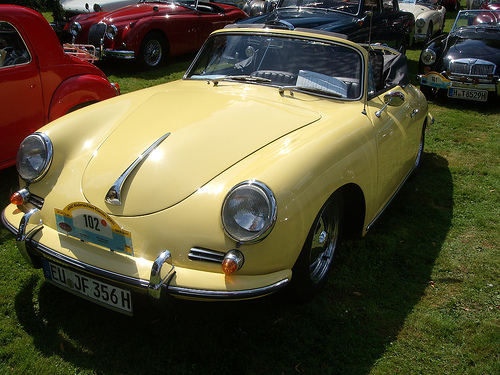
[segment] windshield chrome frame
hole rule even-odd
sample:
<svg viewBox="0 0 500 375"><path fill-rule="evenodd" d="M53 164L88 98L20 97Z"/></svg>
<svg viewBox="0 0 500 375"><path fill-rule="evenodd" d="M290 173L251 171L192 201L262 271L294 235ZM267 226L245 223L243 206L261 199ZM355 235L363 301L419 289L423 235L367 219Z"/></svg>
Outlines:
<svg viewBox="0 0 500 375"><path fill-rule="evenodd" d="M300 91L300 87L293 91L299 91L307 94L330 99L346 101L355 101L362 100L366 91L366 61L365 57L361 50L341 41L324 39L311 36L300 36L289 33L281 33L268 29L259 29L261 30L252 29L251 32L247 31L235 30L230 32L218 33L210 36L200 49L183 76L182 80L193 80L210 81L210 79L196 79L189 77L196 64L196 63L204 51L210 39L219 36L229 36L233 35L237 36L241 36L250 34L255 36L260 35L263 37L276 37L296 39L305 40L309 41L342 46L350 49L357 53L360 57L361 64L360 81L360 93L358 97L354 98L338 98L327 95L321 95L305 91ZM247 84L254 84L281 89L285 88L285 89L289 90L289 86L273 84L268 84L260 82L240 82Z"/></svg>
<svg viewBox="0 0 500 375"><path fill-rule="evenodd" d="M450 35L451 34L462 29L472 28L477 27L496 27L493 25L487 25L481 26L481 24L478 25L462 26L460 28L456 28L459 19L461 14L472 13L472 14L489 13L497 14L500 21L500 10L480 9L475 9L473 10L460 10L457 15L455 19L454 23L450 31ZM500 25L495 26L500 28Z"/></svg>

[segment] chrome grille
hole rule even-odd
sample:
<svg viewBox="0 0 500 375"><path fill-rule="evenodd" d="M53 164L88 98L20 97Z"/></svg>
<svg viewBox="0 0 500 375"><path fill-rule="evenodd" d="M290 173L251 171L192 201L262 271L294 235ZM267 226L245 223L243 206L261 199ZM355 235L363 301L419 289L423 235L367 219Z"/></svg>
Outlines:
<svg viewBox="0 0 500 375"><path fill-rule="evenodd" d="M199 248L191 248L188 257L190 260L205 261L219 263L221 264L224 258L225 253L207 249Z"/></svg>
<svg viewBox="0 0 500 375"><path fill-rule="evenodd" d="M97 23L92 25L89 30L88 39L88 43L95 46L96 48L100 48L104 37L107 25L106 24L101 22L102 23Z"/></svg>
<svg viewBox="0 0 500 375"><path fill-rule="evenodd" d="M496 67L496 65L490 62L484 60L476 59L459 59L457 60L452 60L450 63L449 70L452 75L463 75L484 78L488 75L494 74Z"/></svg>
<svg viewBox="0 0 500 375"><path fill-rule="evenodd" d="M37 196L33 194L30 194L27 199L27 201L37 208L40 209L42 209L44 203L44 199L41 197Z"/></svg>

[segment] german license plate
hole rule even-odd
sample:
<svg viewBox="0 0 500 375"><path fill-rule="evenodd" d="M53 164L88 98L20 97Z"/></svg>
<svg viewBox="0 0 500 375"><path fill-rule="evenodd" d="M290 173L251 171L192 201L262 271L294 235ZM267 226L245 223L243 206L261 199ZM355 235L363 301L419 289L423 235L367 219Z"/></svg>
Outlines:
<svg viewBox="0 0 500 375"><path fill-rule="evenodd" d="M60 287L75 294L104 306L132 316L132 300L130 291L105 283L56 264L43 258L43 266L44 274L47 280Z"/></svg>
<svg viewBox="0 0 500 375"><path fill-rule="evenodd" d="M476 90L457 88L450 88L448 92L448 97L462 99L478 101L483 101L481 102L487 101L488 94L488 90Z"/></svg>
<svg viewBox="0 0 500 375"><path fill-rule="evenodd" d="M58 232L104 247L111 250L127 254L133 256L133 251L131 233L123 229L106 213L97 207L85 202L75 202L70 204L63 209L55 209L56 222Z"/></svg>

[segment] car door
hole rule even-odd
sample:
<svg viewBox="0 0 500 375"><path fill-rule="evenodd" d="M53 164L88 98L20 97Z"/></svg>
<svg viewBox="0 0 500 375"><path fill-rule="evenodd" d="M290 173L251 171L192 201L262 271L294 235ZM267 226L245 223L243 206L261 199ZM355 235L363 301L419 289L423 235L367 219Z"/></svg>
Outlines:
<svg viewBox="0 0 500 375"><path fill-rule="evenodd" d="M29 44L14 25L0 19L0 47L2 51L0 59L0 104L1 108L0 125L0 167L6 167L15 163L15 158L19 144L29 134L43 125L45 116L41 83L37 62L35 57L29 48Z"/></svg>
<svg viewBox="0 0 500 375"><path fill-rule="evenodd" d="M416 137L415 132L419 130L413 116L413 96L398 85L393 89L377 93L368 101L367 114L373 123L375 139L377 146L377 187L378 207L384 207L395 193L411 169L418 144L414 144ZM387 100L393 101L386 105Z"/></svg>

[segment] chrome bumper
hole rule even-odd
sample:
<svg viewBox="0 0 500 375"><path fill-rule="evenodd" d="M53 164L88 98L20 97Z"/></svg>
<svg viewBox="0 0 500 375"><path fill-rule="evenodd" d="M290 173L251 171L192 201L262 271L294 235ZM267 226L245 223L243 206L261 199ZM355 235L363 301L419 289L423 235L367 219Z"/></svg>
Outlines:
<svg viewBox="0 0 500 375"><path fill-rule="evenodd" d="M103 58L112 58L123 59L127 60L134 59L135 55L134 51L123 51L107 49L103 49L105 50L102 50L101 55Z"/></svg>
<svg viewBox="0 0 500 375"><path fill-rule="evenodd" d="M238 300L254 298L267 295L277 291L288 284L290 278L285 278L270 285L254 289L230 291L224 290L202 290L169 285L175 273L175 268L172 264L170 252L165 250L154 261L151 269L150 280L146 280L115 273L104 269L87 264L62 254L48 247L33 239L36 233L43 229L43 223L38 217L39 209L35 208L23 215L18 229L5 218L5 209L1 215L1 220L5 227L15 235L18 248L23 256L30 265L35 268L41 268L41 258L52 259L72 268L123 285L137 292L144 294L146 293L155 300L165 300L172 296L184 298L207 300ZM31 222L35 227L26 233L27 224ZM167 268L167 272L161 278L161 270Z"/></svg>

